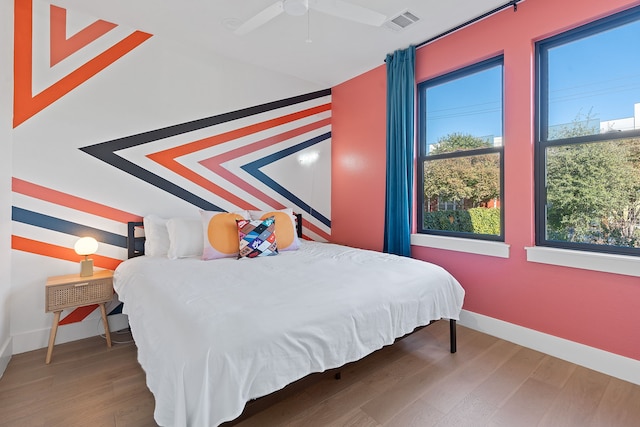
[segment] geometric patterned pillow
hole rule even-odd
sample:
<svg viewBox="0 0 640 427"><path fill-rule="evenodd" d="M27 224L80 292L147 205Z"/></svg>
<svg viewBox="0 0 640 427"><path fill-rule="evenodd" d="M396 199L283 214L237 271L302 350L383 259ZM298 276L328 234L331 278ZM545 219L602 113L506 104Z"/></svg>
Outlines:
<svg viewBox="0 0 640 427"><path fill-rule="evenodd" d="M277 255L278 253L275 230L275 218L272 216L263 220L237 220L237 224L239 243L239 248L238 259Z"/></svg>
<svg viewBox="0 0 640 427"><path fill-rule="evenodd" d="M248 211L252 220L262 220L271 216L274 216L276 221L276 233L278 240L278 252L300 249L300 241L297 235L296 218L291 208L287 208L285 209L266 211L258 211L250 210Z"/></svg>

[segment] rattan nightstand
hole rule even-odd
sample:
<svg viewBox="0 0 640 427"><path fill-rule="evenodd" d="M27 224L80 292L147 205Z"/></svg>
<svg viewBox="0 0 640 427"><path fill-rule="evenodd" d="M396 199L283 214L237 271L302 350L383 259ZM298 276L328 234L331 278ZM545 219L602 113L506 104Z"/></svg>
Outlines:
<svg viewBox="0 0 640 427"><path fill-rule="evenodd" d="M105 331L107 346L111 348L111 340L105 307L105 303L111 301L113 297L113 270L98 270L91 276L82 277L78 274L51 277L47 279L45 287L46 295L45 312L54 312L54 318L49 340L46 363L50 363L61 312L65 309L98 304L100 308Z"/></svg>

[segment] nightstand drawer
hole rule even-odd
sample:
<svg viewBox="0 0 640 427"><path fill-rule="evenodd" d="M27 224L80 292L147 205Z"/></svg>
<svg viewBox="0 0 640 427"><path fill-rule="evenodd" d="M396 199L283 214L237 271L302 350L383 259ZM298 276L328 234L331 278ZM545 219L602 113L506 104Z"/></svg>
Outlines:
<svg viewBox="0 0 640 427"><path fill-rule="evenodd" d="M84 280L81 279L76 282L57 285L50 285L46 287L46 312L63 310L64 309L79 306L102 303L110 301L113 297L112 279L109 277L97 279L88 278Z"/></svg>
<svg viewBox="0 0 640 427"><path fill-rule="evenodd" d="M73 274L65 276L50 277L45 287L46 293L45 312L64 310L62 309L107 302L113 300L113 272L106 270L97 271L93 276L83 277L77 274Z"/></svg>

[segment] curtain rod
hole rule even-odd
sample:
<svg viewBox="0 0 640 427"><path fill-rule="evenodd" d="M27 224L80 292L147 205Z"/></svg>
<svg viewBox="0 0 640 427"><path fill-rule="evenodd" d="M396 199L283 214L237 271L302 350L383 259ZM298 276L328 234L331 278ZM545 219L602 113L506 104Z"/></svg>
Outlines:
<svg viewBox="0 0 640 427"><path fill-rule="evenodd" d="M465 22L442 33L435 36L416 45L416 49L456 31L467 26L496 13L512 6L515 13L517 10L517 4L525 0L512 0L494 9Z"/></svg>

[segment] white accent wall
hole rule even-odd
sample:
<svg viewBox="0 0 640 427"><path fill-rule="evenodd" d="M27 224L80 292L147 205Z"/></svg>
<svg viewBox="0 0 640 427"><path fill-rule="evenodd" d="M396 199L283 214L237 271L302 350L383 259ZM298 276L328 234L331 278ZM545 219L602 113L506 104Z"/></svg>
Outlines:
<svg viewBox="0 0 640 427"><path fill-rule="evenodd" d="M0 64L3 64L0 74L0 122L0 375L1 377L9 361L12 351L10 332L10 300L11 285L10 281L11 255L11 238L11 206L12 134L11 130L12 112L11 96L12 92L12 78L13 68L4 66L11 63L12 58L13 10L13 2L3 1L0 5Z"/></svg>
<svg viewBox="0 0 640 427"><path fill-rule="evenodd" d="M11 234L63 248L71 248L78 237L10 219L12 206L122 235L122 222L112 231L113 225L102 218L12 191L10 182L13 178L140 216L151 213L172 216L198 215L198 208L83 152L80 148L204 118L223 114L325 89L316 84L219 56L155 35L15 128L12 123L13 17L13 0L0 1L0 330L0 373L10 355L45 347L54 314L44 312L44 284L48 276L77 273L79 263L11 248ZM89 45L53 67L48 66L48 44L40 42L47 37L49 1L34 0L34 93L58 80L100 53L100 44ZM56 344L99 334L99 314L96 310L83 321L59 327ZM103 245L98 254L122 260L124 249ZM156 151L180 145L179 137L158 142ZM183 177L161 170L178 185L190 185ZM117 30L124 34L145 28L128 29L120 25ZM83 26L102 17L84 17ZM208 194L212 203L220 203L214 195Z"/></svg>

